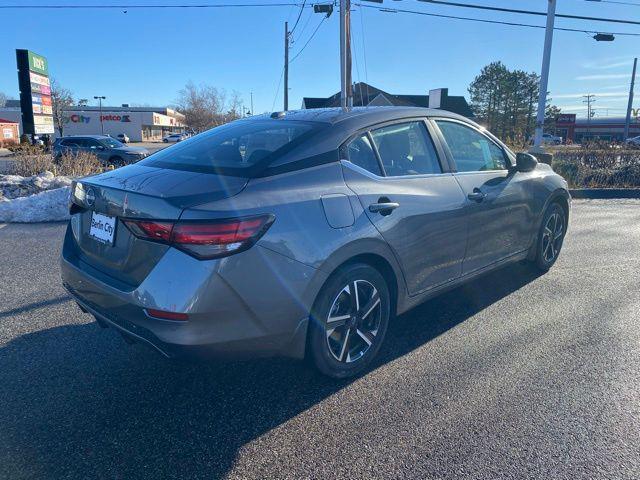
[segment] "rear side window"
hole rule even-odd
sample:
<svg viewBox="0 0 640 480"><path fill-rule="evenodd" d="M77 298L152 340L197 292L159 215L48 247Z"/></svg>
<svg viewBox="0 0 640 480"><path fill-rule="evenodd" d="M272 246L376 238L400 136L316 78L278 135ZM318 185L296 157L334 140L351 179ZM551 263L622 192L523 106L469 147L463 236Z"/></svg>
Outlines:
<svg viewBox="0 0 640 480"><path fill-rule="evenodd" d="M456 165L457 171L464 172L503 170L507 168L507 161L503 150L485 136L473 129L459 123L447 121L437 120L436 122L450 150Z"/></svg>
<svg viewBox="0 0 640 480"><path fill-rule="evenodd" d="M305 138L313 129L313 123L291 121L245 121L233 122L213 129L178 143L151 156L138 164L150 166L208 173L248 174L249 170L263 160L274 157Z"/></svg>
<svg viewBox="0 0 640 480"><path fill-rule="evenodd" d="M353 140L348 144L347 151L348 160L352 163L376 175L382 175L379 163L368 137L365 135L361 135Z"/></svg>
<svg viewBox="0 0 640 480"><path fill-rule="evenodd" d="M434 174L442 172L435 149L423 122L415 121L387 126L370 132L381 159L385 172L387 176L397 176L423 174Z"/></svg>

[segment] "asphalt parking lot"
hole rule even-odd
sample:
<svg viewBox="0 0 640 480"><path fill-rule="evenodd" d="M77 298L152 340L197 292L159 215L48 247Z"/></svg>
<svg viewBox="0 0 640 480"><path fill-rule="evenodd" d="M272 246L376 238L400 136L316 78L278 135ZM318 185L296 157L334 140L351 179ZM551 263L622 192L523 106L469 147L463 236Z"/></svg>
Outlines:
<svg viewBox="0 0 640 480"><path fill-rule="evenodd" d="M280 359L228 364L192 365L174 364L142 346L125 344L115 331L101 329L75 307L60 285L57 258L64 225L0 225L0 479L146 478L449 478L632 479L640 474L640 200L599 201L575 201L568 238L557 265L542 277L520 265L505 268L431 301L398 318L391 327L382 357L371 371L357 380L338 382L321 377L301 364Z"/></svg>

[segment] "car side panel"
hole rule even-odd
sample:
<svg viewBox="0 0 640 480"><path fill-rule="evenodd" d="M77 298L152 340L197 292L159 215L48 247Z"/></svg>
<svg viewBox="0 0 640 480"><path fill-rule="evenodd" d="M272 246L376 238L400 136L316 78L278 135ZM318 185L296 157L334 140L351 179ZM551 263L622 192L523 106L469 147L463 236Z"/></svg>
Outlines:
<svg viewBox="0 0 640 480"><path fill-rule="evenodd" d="M274 214L276 219L265 235L259 240L258 245L283 255L317 270L304 297L305 304L309 309L326 278L341 264L357 255L369 254L383 258L393 269L397 280L396 288L402 296L407 294L400 269L389 247L369 220L358 199L344 182L341 165L336 162L306 169L263 178L251 179L241 195L191 208L184 212L182 219L218 218L269 213ZM331 195L345 196L349 200L354 218L352 225L340 228L332 227L325 214L322 198Z"/></svg>

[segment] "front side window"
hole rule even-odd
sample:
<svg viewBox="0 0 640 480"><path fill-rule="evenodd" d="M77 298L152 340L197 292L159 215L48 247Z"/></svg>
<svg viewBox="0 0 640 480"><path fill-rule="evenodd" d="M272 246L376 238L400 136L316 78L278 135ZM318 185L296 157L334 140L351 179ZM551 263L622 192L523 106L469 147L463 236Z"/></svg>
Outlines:
<svg viewBox="0 0 640 480"><path fill-rule="evenodd" d="M387 176L395 176L442 173L435 149L423 122L415 121L387 126L370 132L381 159L385 172Z"/></svg>
<svg viewBox="0 0 640 480"><path fill-rule="evenodd" d="M352 163L376 175L382 175L379 163L368 137L364 134L352 140L348 145L347 152L348 160Z"/></svg>
<svg viewBox="0 0 640 480"><path fill-rule="evenodd" d="M226 124L185 140L168 149L161 150L139 164L155 167L210 173L226 171L230 174L242 174L262 160L283 150L292 143L311 132L314 127L312 123L292 121L240 121Z"/></svg>
<svg viewBox="0 0 640 480"><path fill-rule="evenodd" d="M112 138L108 138L101 139L100 143L105 146L107 147L114 148L119 148L124 146L122 143Z"/></svg>
<svg viewBox="0 0 640 480"><path fill-rule="evenodd" d="M507 169L507 161L502 149L485 136L471 128L456 122L440 120L435 120L450 150L457 167L457 172L469 172L499 170Z"/></svg>

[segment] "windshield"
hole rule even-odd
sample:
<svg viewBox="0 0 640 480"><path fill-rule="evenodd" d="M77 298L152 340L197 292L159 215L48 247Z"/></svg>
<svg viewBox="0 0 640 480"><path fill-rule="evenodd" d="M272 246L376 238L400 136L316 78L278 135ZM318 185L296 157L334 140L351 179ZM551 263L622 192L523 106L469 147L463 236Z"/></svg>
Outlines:
<svg viewBox="0 0 640 480"><path fill-rule="evenodd" d="M279 153L313 129L313 123L291 121L243 121L230 123L213 129L179 143L172 147L159 152L140 163L149 166L211 173L216 172L233 174L238 173L246 173L252 167L257 166L259 162Z"/></svg>
<svg viewBox="0 0 640 480"><path fill-rule="evenodd" d="M112 148L119 148L124 146L122 143L112 138L104 138L99 140L102 145Z"/></svg>

